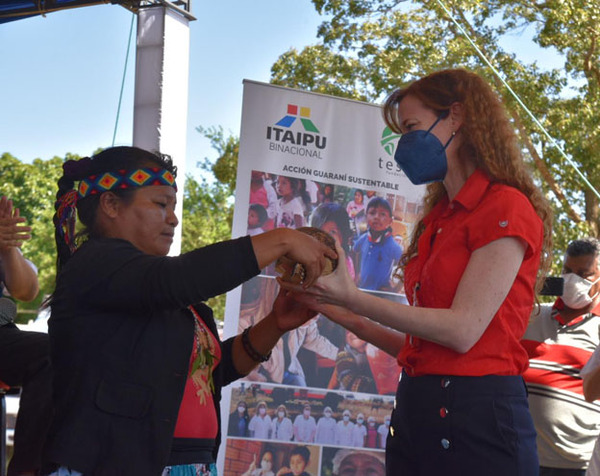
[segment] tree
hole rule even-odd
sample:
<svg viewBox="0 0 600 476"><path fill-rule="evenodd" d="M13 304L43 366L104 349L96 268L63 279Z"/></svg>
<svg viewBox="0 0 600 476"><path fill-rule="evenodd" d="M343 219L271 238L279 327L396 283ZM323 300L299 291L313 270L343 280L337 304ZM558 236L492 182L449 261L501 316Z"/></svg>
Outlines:
<svg viewBox="0 0 600 476"><path fill-rule="evenodd" d="M236 136L226 136L221 128L203 128L198 126L197 130L211 140L211 144L218 154L217 160L213 163L205 158L202 164L204 176L199 183L191 176L186 177L184 196L182 224L182 252L190 251L194 249L231 238L233 213L233 195L235 188L239 140ZM209 299L208 305L212 307L216 318L220 320L224 319L225 295Z"/></svg>
<svg viewBox="0 0 600 476"><path fill-rule="evenodd" d="M5 153L0 156L0 193L12 199L16 207L20 209L21 215L27 218L27 224L32 226L32 238L22 246L24 253L37 267L40 286L40 293L34 302L20 304L19 311L28 310L32 312L38 308L42 300L53 291L54 287L56 266L54 262L56 258L54 236L54 228L52 222L57 181L62 173L62 164L64 160L79 158L69 153L66 158L55 157L46 161L37 158L30 164L23 163L9 153ZM26 312L26 315L20 315L19 320L25 322L33 317Z"/></svg>
<svg viewBox="0 0 600 476"><path fill-rule="evenodd" d="M599 199L582 181L562 156L484 62L441 5L446 5L452 15L543 125L592 184L600 183L600 78L600 4L594 0L550 0L543 2L524 0L462 0L405 2L401 0L312 0L318 12L328 17L319 28L320 44L307 47L300 52L292 49L283 54L272 67L272 83L378 103L392 90L418 77L442 68L466 67L484 76L496 89L507 108L519 135L525 156L530 163L542 188L552 202L555 213L555 249L562 251L570 240L588 234L597 235L600 229ZM565 63L544 71L537 63L526 64L502 47L505 38L535 30L532 40L522 40L554 54ZM561 252L555 254L555 270L560 267Z"/></svg>

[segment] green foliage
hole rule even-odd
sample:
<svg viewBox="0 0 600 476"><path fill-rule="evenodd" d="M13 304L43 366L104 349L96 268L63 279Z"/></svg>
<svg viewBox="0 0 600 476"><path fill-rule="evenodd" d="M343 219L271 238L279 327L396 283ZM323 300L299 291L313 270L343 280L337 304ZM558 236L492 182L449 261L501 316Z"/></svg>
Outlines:
<svg viewBox="0 0 600 476"><path fill-rule="evenodd" d="M204 246L231 238L233 213L233 195L235 188L239 143L239 139L234 136L226 137L222 129L213 127L206 129L198 126L198 131L210 139L212 147L220 155L214 163L205 158L202 164L203 176L199 182L190 176L186 176L184 195L182 227L182 253ZM225 296L221 295L209 300L207 304L213 308L215 318L223 321L225 306Z"/></svg>
<svg viewBox="0 0 600 476"><path fill-rule="evenodd" d="M36 310L44 297L50 294L54 290L55 274L55 254L54 229L52 223L56 190L56 184L62 172L62 164L64 160L78 157L69 155L64 159L57 157L47 160L36 159L30 164L25 164L6 152L0 158L0 194L12 199L15 207L19 208L21 215L27 218L27 224L32 226L32 238L23 245L23 254L38 267L40 291L37 299L30 303L22 303L19 307L20 311L27 310ZM19 321L27 321L35 316L33 314L19 315Z"/></svg>
<svg viewBox="0 0 600 476"><path fill-rule="evenodd" d="M600 228L599 199L586 186L561 154L517 103L436 1L368 0L313 0L316 10L327 17L318 30L319 44L307 47L300 52L292 49L282 54L272 68L272 83L377 103L396 88L430 72L444 68L465 67L480 73L497 89L513 120L521 138L526 159L531 162L537 179L553 205L556 218L554 241L556 252L554 272L558 271L564 248L568 241L588 234L597 235ZM444 4L521 99L583 172L589 181L597 187L600 182L600 49L600 4L595 0L551 0L544 2L532 2L528 0L445 0ZM527 64L501 46L515 37L522 37L522 49L535 47L556 55L562 63L551 69L543 69L537 63ZM534 32L531 41L523 33Z"/></svg>

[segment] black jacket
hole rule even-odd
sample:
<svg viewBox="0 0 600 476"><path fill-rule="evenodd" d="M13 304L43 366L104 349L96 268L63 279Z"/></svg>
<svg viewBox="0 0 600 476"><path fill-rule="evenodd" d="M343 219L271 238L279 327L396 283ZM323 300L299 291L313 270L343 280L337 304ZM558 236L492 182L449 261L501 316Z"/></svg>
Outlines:
<svg viewBox="0 0 600 476"><path fill-rule="evenodd" d="M48 443L48 460L92 476L160 475L167 461L186 379L193 340L193 317L186 307L234 288L260 272L249 237L216 244L176 257L155 257L144 254L127 241L115 239L94 239L84 244L69 261L58 278L49 325L51 352L55 373L53 390L56 412ZM222 343L222 360L213 375L216 390L214 398L218 416L221 387L240 377L233 367L231 349L233 338ZM214 335L218 336L211 309L198 303L196 307Z"/></svg>

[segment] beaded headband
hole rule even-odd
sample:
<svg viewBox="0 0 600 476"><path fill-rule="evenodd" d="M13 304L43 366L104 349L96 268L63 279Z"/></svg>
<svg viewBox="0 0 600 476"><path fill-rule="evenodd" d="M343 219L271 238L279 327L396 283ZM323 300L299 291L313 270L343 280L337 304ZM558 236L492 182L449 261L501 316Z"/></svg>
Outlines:
<svg viewBox="0 0 600 476"><path fill-rule="evenodd" d="M113 172L109 172L92 175L80 181L77 191L71 190L63 194L57 201L57 209L55 223L57 232L69 249L72 255L77 248L75 228L76 220L76 208L77 200L93 195L98 195L106 191L127 189L146 186L161 185L171 186L178 190L172 173L165 169L157 167L155 168L141 168L130 171L124 169ZM63 169L67 172L68 162L63 165Z"/></svg>
<svg viewBox="0 0 600 476"><path fill-rule="evenodd" d="M174 176L170 171L157 167L155 168L140 168L132 171L122 170L89 176L81 181L78 188L78 198L84 198L91 195L100 194L107 191L118 189L126 189L154 185L162 185L171 186L177 189Z"/></svg>

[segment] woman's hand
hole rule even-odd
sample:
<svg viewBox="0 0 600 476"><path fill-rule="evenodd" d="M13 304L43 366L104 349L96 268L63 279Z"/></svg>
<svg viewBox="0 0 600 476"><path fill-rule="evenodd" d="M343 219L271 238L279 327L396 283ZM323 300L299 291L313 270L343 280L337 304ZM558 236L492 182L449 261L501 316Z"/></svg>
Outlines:
<svg viewBox="0 0 600 476"><path fill-rule="evenodd" d="M300 263L304 266L306 274L301 284L305 289L314 284L321 275L327 263L327 257L333 259L337 259L338 255L330 248L306 233L294 231L292 242L289 251L284 256L294 262Z"/></svg>
<svg viewBox="0 0 600 476"><path fill-rule="evenodd" d="M22 247L23 242L31 238L31 227L21 224L27 220L19 215L19 209L13 209L13 201L4 196L0 198L0 252L6 251L10 248Z"/></svg>
<svg viewBox="0 0 600 476"><path fill-rule="evenodd" d="M306 273L303 284L304 288L313 285L321 274L326 264L327 257L335 259L339 256L330 248L309 235L292 229L280 228L251 237L253 247L258 264L261 269L283 256L304 266Z"/></svg>
<svg viewBox="0 0 600 476"><path fill-rule="evenodd" d="M317 312L309 307L304 303L294 298L294 293L281 288L274 302L271 314L275 320L275 324L280 332L284 333L290 330L297 328L316 316Z"/></svg>
<svg viewBox="0 0 600 476"><path fill-rule="evenodd" d="M332 274L319 278L314 285L308 287L291 284L278 279L280 286L285 289L298 293L305 292L314 297L317 304L331 304L352 309L352 304L355 294L359 292L353 280L348 271L346 264L346 256L341 246L336 241L336 250L338 257L338 265L336 269Z"/></svg>

